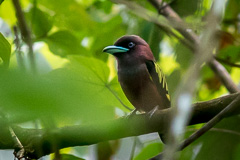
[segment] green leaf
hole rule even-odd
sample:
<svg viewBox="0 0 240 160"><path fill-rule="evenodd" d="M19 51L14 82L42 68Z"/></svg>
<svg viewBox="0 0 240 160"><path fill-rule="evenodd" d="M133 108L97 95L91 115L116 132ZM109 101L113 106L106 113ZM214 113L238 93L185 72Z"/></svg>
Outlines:
<svg viewBox="0 0 240 160"><path fill-rule="evenodd" d="M94 23L91 19L86 10L80 3L74 0L59 0L57 4L55 0L42 0L38 2L38 3L42 5L56 14L54 16L54 21L58 28L63 29L68 29L72 31L91 31L94 27Z"/></svg>
<svg viewBox="0 0 240 160"><path fill-rule="evenodd" d="M123 104L132 110L134 109L133 105L132 105L126 97L126 96L123 91L117 78L117 77L114 78L110 81L112 82L109 82L110 89L115 93L113 94L116 94ZM126 112L129 112L129 109L128 109L122 105L118 105L117 107Z"/></svg>
<svg viewBox="0 0 240 160"><path fill-rule="evenodd" d="M50 74L52 79L54 79L60 85L65 85L69 88L64 92L69 101L68 108L74 108L74 112L76 112L79 114L73 113L77 115L81 115L81 118L90 121L99 121L111 118L113 118L113 107L121 105L120 103L108 88L112 86L108 81L109 73L109 69L105 63L101 61L94 58L89 58L81 56L71 56L70 58L71 64L67 66L67 68L57 70Z"/></svg>
<svg viewBox="0 0 240 160"><path fill-rule="evenodd" d="M240 1L238 0L230 0L232 1L228 1L226 9L224 18L229 20L234 19L236 19L238 17L240 8Z"/></svg>
<svg viewBox="0 0 240 160"><path fill-rule="evenodd" d="M97 1L95 0L94 5L93 3L94 7L97 7L95 8L100 9L104 11L105 13L110 14L111 14L111 11L113 3L109 1Z"/></svg>
<svg viewBox="0 0 240 160"><path fill-rule="evenodd" d="M0 56L3 61L3 65L6 66L10 65L9 64L9 62L11 51L11 46L10 44L2 34L0 31Z"/></svg>
<svg viewBox="0 0 240 160"><path fill-rule="evenodd" d="M197 10L201 8L201 4L200 6L201 0L191 1L193 0L180 0L182 1L175 0L171 5L171 6L175 12L176 11L180 16L186 16L194 14ZM172 0L170 0L171 3Z"/></svg>
<svg viewBox="0 0 240 160"><path fill-rule="evenodd" d="M41 117L45 117L50 116L64 122L65 123L77 121L85 122L102 121L114 118L114 107L122 105L120 103L109 89L113 87L108 83L109 69L107 65L103 62L94 58L89 58L81 56L72 56L70 59L71 63L64 68L58 69L46 75L28 75L17 72L11 72L3 74L0 78L0 90L1 108L11 115L11 121L18 122L26 121ZM46 121L51 120L46 118Z"/></svg>
<svg viewBox="0 0 240 160"><path fill-rule="evenodd" d="M240 127L239 125L240 117L236 116L235 117L227 118L223 120L211 130L206 133L202 136L196 141L188 147L181 152L181 157L180 159L185 160L187 159L200 160L207 159L205 160L212 159L221 160L232 159L236 155L236 151L240 150L239 149L240 139L239 133L240 135Z"/></svg>
<svg viewBox="0 0 240 160"><path fill-rule="evenodd" d="M67 57L65 56L75 54L78 55L86 55L87 53L87 52L81 45L80 40L77 39L71 32L67 31L59 31L50 35L43 40L48 44L49 48L53 53L62 57Z"/></svg>
<svg viewBox="0 0 240 160"><path fill-rule="evenodd" d="M30 9L29 12L26 13L26 17L29 22L30 25L32 29L34 34L35 34L36 38L44 38L48 33L51 29L53 25L52 18L48 13L44 12L38 8L34 7Z"/></svg>
<svg viewBox="0 0 240 160"><path fill-rule="evenodd" d="M73 155L67 154L61 154L61 159L64 160L85 160L85 159L77 157Z"/></svg>
<svg viewBox="0 0 240 160"><path fill-rule="evenodd" d="M0 15L1 19L2 19L10 26L16 25L17 18L16 20L15 10L11 1L5 0L4 2L3 0L1 6L0 11Z"/></svg>
<svg viewBox="0 0 240 160"><path fill-rule="evenodd" d="M142 149L140 153L133 159L136 160L144 160L152 158L154 156L155 156L160 153L163 149L163 145L159 143L153 143L146 146L146 147Z"/></svg>
<svg viewBox="0 0 240 160"><path fill-rule="evenodd" d="M93 55L100 59L106 60L108 56L107 54L103 54L102 51L102 50L105 46L112 45L117 39L125 34L124 28L127 26L123 25L122 18L119 16L115 16L108 21L104 23L99 23L96 27L96 29L92 31L91 36L95 37L94 38L94 39L91 46L91 50L90 50ZM99 32L99 28L101 28L101 32ZM110 34L110 33L114 33L115 34Z"/></svg>
<svg viewBox="0 0 240 160"><path fill-rule="evenodd" d="M229 46L224 48L220 50L220 54L219 52L218 57L222 57L220 58L225 59L233 63L236 62L238 62L240 59L240 54L239 56L240 51L240 47L239 46L231 45Z"/></svg>
<svg viewBox="0 0 240 160"><path fill-rule="evenodd" d="M233 160L239 160L240 158L240 144L239 144L234 151L233 158Z"/></svg>
<svg viewBox="0 0 240 160"><path fill-rule="evenodd" d="M0 5L1 5L4 0L0 0Z"/></svg>

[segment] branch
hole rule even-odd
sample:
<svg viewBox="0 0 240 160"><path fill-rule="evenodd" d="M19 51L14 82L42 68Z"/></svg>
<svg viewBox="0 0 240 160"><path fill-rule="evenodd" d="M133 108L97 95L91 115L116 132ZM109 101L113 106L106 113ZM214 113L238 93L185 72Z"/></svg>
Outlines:
<svg viewBox="0 0 240 160"><path fill-rule="evenodd" d="M176 38L183 44L193 51L194 51L199 44L199 37L190 29L189 29L185 23L178 15L174 10L172 10L170 6L163 3L164 7L162 7L161 8L161 4L162 0L148 0L158 11L162 8L161 13L163 15L168 19L172 27L173 27L181 33L185 38L185 39L182 38L178 35L173 32L171 27L168 25L168 22L163 22L158 19L154 14L149 14L146 9L133 2L124 0L110 0L115 3L123 4L131 10L135 15L155 24L168 34ZM213 59L207 64L213 69L214 72L219 78L223 84L227 88L230 93L235 93L240 91L231 78L231 77L225 68L218 62Z"/></svg>
<svg viewBox="0 0 240 160"><path fill-rule="evenodd" d="M236 86L231 78L231 77L227 71L217 60L213 59L207 64L210 66L210 67L214 72L220 79L221 81L231 94L232 93L239 92L239 88Z"/></svg>
<svg viewBox="0 0 240 160"><path fill-rule="evenodd" d="M95 144L104 141L118 139L126 137L134 136L138 136L144 134L155 132L163 133L166 126L168 126L170 115L172 108L164 110L158 111L152 117L152 119L147 118L144 114L140 115L133 116L130 120L124 117L111 121L91 124L70 126L68 127L58 128L51 131L47 131L43 129L26 129L15 126L13 128L19 139L24 147L26 155L31 158L38 158L43 156L54 152L53 141L53 137L58 143L59 149L68 147L88 145ZM240 93L236 93L208 101L193 104L193 115L190 121L189 125L207 122L233 101ZM14 149L14 144L12 138L7 127L2 127L2 131L0 133L0 149ZM240 109L230 113L228 116L237 115L240 111ZM1 123L4 120L0 120Z"/></svg>
<svg viewBox="0 0 240 160"><path fill-rule="evenodd" d="M162 3L162 0L148 0L157 10L159 14L160 14L167 18L172 26L177 30L187 39L191 42L196 45L199 43L199 39L197 35L191 30L190 30L188 26L180 17L166 2ZM161 6L163 5L164 7Z"/></svg>
<svg viewBox="0 0 240 160"><path fill-rule="evenodd" d="M34 56L33 48L33 44L31 32L29 28L25 19L24 14L21 7L19 0L12 0L12 2L14 6L16 12L16 16L18 20L18 24L20 29L23 40L28 46L29 52L29 56L31 67L30 69L35 73L36 69L36 64Z"/></svg>
<svg viewBox="0 0 240 160"><path fill-rule="evenodd" d="M172 8L168 5L165 7L160 11L158 10L162 8L161 7L162 0L148 0L158 11L160 13L166 17L170 22L174 28L180 32L185 38L192 42L195 47L194 48L199 45L199 37L193 32L190 30L189 32L189 29L185 23ZM223 84L228 90L231 93L239 92L240 91L231 78L231 77L225 68L218 62L214 59L212 59L208 64L210 67L214 72L220 79ZM165 4L164 2L163 5Z"/></svg>
<svg viewBox="0 0 240 160"><path fill-rule="evenodd" d="M227 114L229 114L235 110L236 110L236 107L239 107L240 97L240 95L239 95L225 108L213 118L209 121L200 129L193 134L188 138L179 146L179 150L182 150L192 143L194 141L197 139L213 127L225 117L226 117Z"/></svg>
<svg viewBox="0 0 240 160"><path fill-rule="evenodd" d="M167 34L174 37L180 41L182 43L193 50L192 43L186 39L184 38L183 38L174 32L173 33L173 29L169 24L168 26L168 21L167 21L163 19L159 19L159 16L156 14L147 10L141 6L131 1L121 0L111 0L112 2L120 4L123 4L128 7L129 10L137 16L140 17L145 20L153 23L157 26Z"/></svg>
<svg viewBox="0 0 240 160"><path fill-rule="evenodd" d="M202 64L212 59L212 53L214 49L218 46L218 41L215 35L216 31L216 27L219 23L218 16L212 10L208 16L207 15L205 28L202 32L200 41L194 52L194 57L191 62L186 73L184 74L183 79L176 89L175 94L173 98L173 106L176 106L172 109L173 113L170 127L169 127L167 143L163 152L164 156L163 160L171 160L177 158L176 151L178 151L179 145L183 136L184 131L185 133L185 126L187 125L189 117L191 116L191 112L192 106L191 108L192 97L194 97L196 88L196 83L199 77L199 72L200 74Z"/></svg>
<svg viewBox="0 0 240 160"><path fill-rule="evenodd" d="M222 63L226 63L224 64L228 65L232 67L235 67L240 68L240 64L233 63L228 61L228 60L223 59L216 56L213 57L218 61Z"/></svg>
<svg viewBox="0 0 240 160"><path fill-rule="evenodd" d="M238 106L239 108L240 96L239 94L230 104L214 117L209 121L201 128L194 133L180 144L178 147L177 151L181 151L191 144L193 142L196 140L208 131L223 119L229 114L230 114L235 111ZM163 152L158 155L150 159L151 160L161 160L163 157L164 152Z"/></svg>

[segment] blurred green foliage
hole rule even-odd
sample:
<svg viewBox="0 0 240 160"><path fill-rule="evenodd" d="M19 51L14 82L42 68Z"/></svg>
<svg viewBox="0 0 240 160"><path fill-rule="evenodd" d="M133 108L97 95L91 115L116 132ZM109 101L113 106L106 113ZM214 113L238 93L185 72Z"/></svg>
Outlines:
<svg viewBox="0 0 240 160"><path fill-rule="evenodd" d="M154 24L139 18L124 6L115 4L107 0L25 0L21 1L27 23L30 28L34 44L34 52L38 53L36 57L38 74L34 75L28 72L30 66L27 54L27 46L21 38L19 27L16 33L13 28L18 25L13 6L11 1L2 0L0 8L0 56L1 60L0 89L0 110L8 115L10 123L20 124L38 119L42 120L47 123L53 120L57 126L92 123L116 118L130 112L121 103L133 108L123 93L117 80L116 69L116 63L113 58L102 52L103 48L108 45L112 45L117 38L126 34L137 34L144 38L149 44L156 59L162 68L166 76L170 92L173 94L190 64L193 53L176 39L167 35ZM238 116L223 121L214 130L209 132L181 153L181 159L210 159L214 158L220 160L226 158L239 159L239 137ZM240 5L238 0L227 0L226 8L220 28L220 46L216 56L232 63L239 63L240 58L239 37L240 30L239 25ZM212 4L212 0L200 0L196 1L188 0L177 0L170 5L189 25L194 32L201 33L204 25L204 20ZM208 67L203 66L197 88L195 101L212 99L228 93L222 84L217 77ZM133 159L147 159L157 154L164 146L159 142L137 143ZM79 148L74 151L72 149L64 155L64 159L80 159L67 153L74 153L86 159L90 156L89 152L80 153ZM224 64L235 82L239 85L240 75L240 70ZM135 1L150 11L156 12L148 1ZM118 153L118 147L114 147L112 158ZM50 67L48 73L43 72L44 67ZM122 155L127 160L131 155ZM9 70L5 69L9 64ZM195 125L194 129L200 127ZM191 131L186 134L190 135Z"/></svg>
<svg viewBox="0 0 240 160"><path fill-rule="evenodd" d="M1 47L0 53L0 57L3 64L1 65L5 66L8 66L11 52L11 45L9 43L2 34L1 32L0 34L0 49Z"/></svg>

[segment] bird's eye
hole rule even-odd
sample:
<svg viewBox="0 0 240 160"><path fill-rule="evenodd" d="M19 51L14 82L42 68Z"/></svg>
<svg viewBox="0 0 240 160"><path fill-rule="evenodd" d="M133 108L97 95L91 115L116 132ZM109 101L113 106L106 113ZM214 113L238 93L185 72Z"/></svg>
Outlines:
<svg viewBox="0 0 240 160"><path fill-rule="evenodd" d="M135 45L133 42L129 42L128 45L129 48L133 48Z"/></svg>

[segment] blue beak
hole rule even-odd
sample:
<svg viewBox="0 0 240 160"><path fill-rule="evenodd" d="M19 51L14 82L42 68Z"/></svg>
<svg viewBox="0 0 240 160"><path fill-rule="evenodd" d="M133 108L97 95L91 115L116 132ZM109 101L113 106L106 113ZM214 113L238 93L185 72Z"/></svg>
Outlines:
<svg viewBox="0 0 240 160"><path fill-rule="evenodd" d="M104 52L112 54L117 53L126 52L130 50L127 48L126 48L119 46L108 46L104 48L103 51Z"/></svg>

